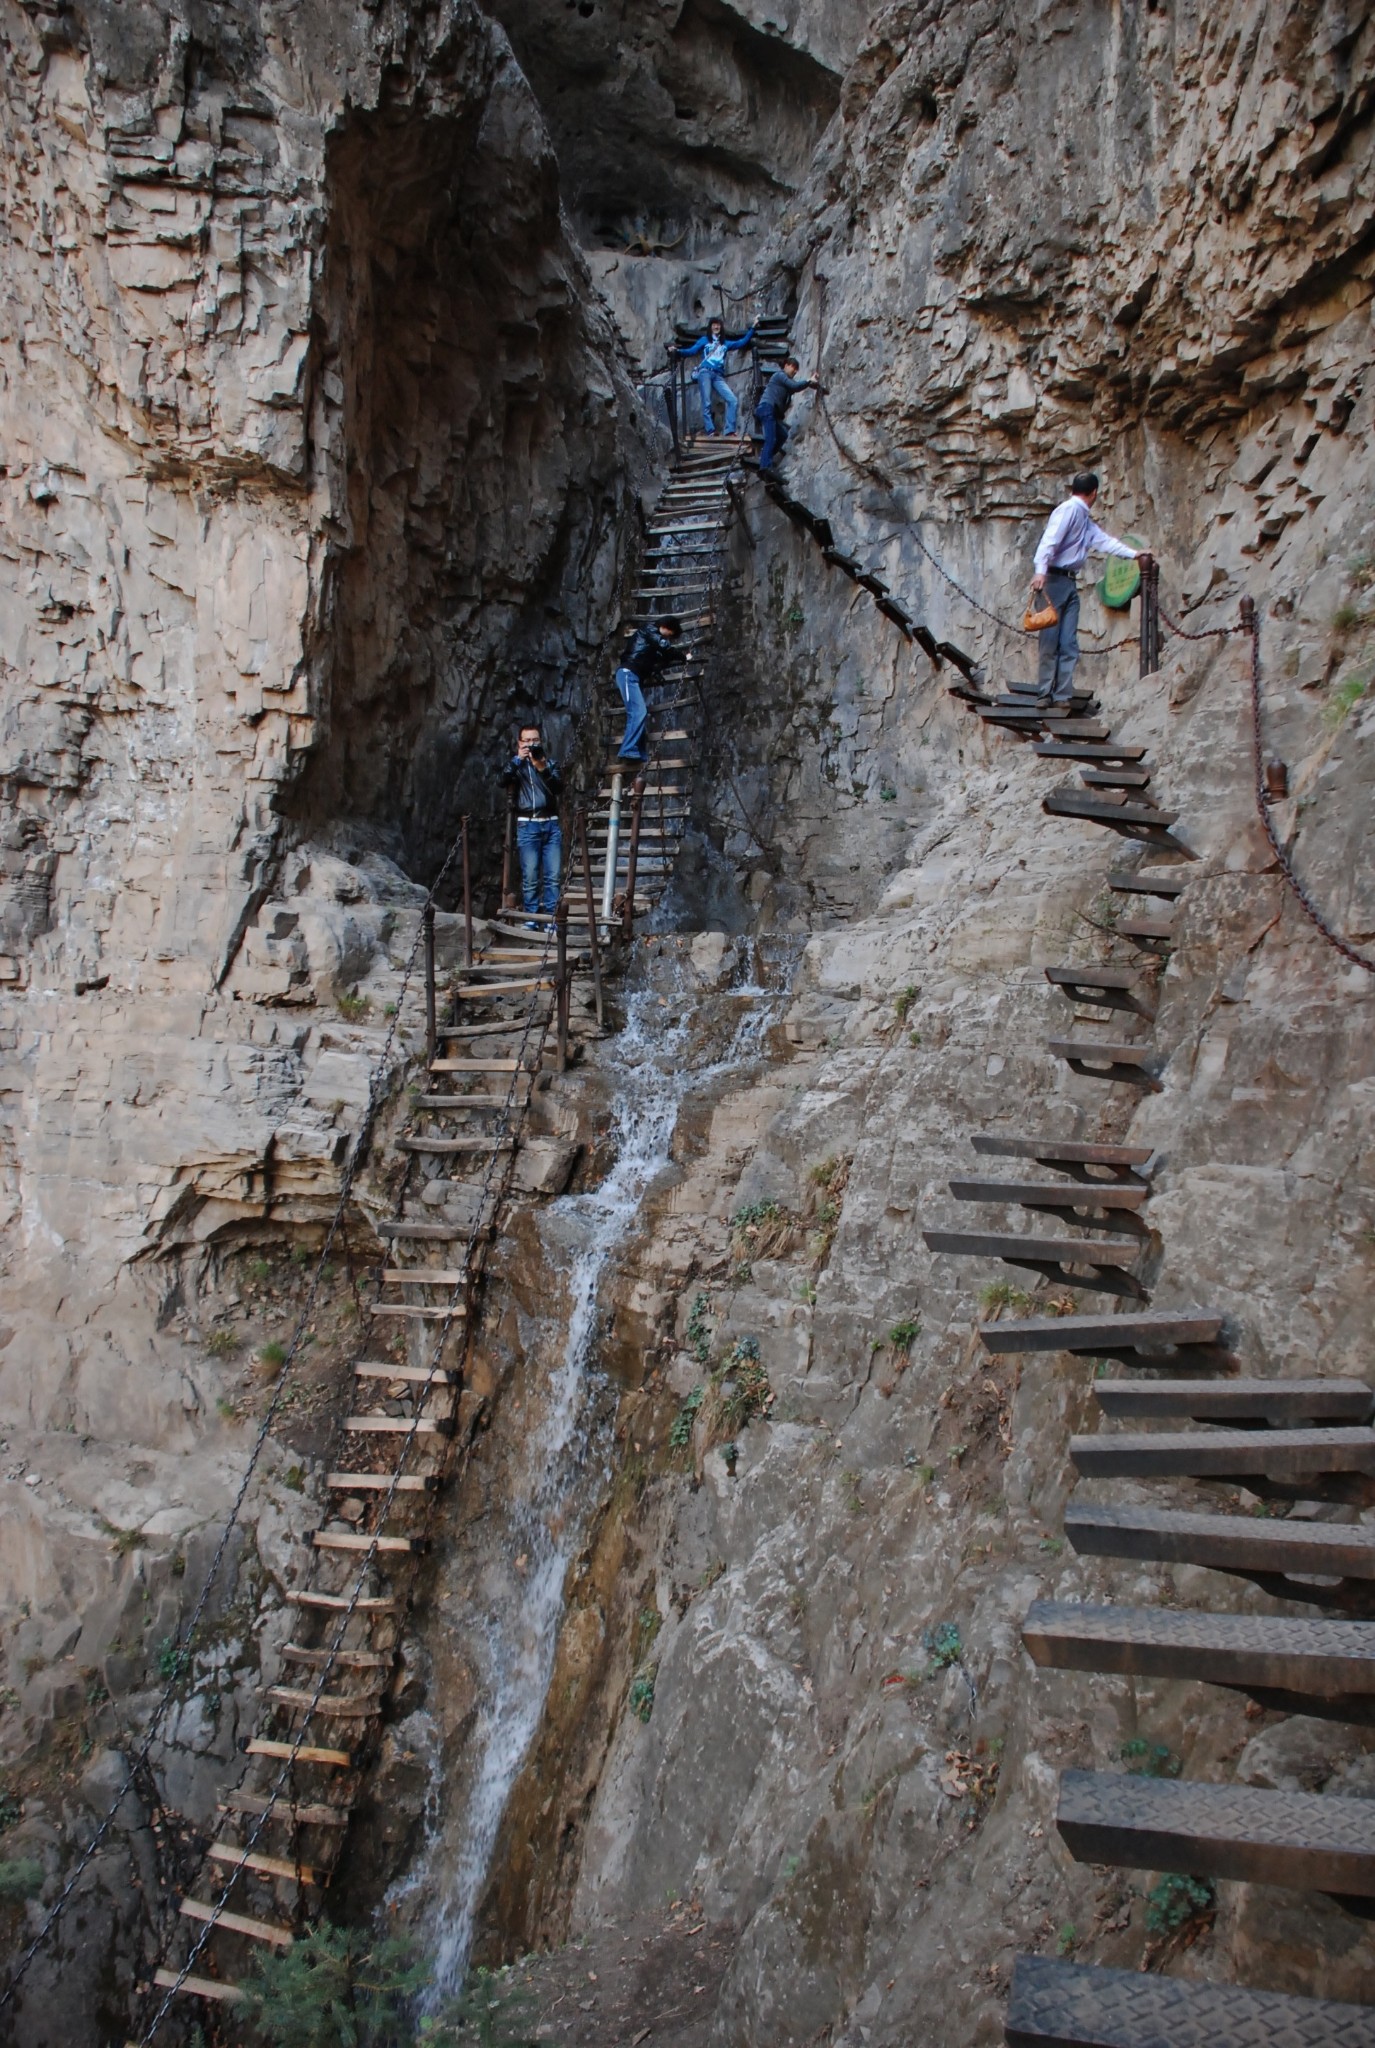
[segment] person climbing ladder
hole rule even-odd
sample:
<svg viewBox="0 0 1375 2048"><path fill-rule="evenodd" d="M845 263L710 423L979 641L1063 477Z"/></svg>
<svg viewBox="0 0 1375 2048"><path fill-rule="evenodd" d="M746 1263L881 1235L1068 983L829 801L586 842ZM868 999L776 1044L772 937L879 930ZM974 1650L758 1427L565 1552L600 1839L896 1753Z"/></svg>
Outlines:
<svg viewBox="0 0 1375 2048"><path fill-rule="evenodd" d="M678 647L681 636L681 624L677 617L665 615L639 628L633 635L615 672L615 681L626 709L627 721L618 759L622 763L639 766L646 758L644 742L648 713L642 687L654 679L663 668L679 657Z"/></svg>
<svg viewBox="0 0 1375 2048"><path fill-rule="evenodd" d="M1032 589L1044 592L1057 615L1053 623L1040 630L1038 686L1041 697L1055 704L1069 704L1073 693L1073 677L1080 653L1077 630L1080 609L1076 575L1091 551L1132 559L1148 559L1147 553L1113 537L1095 523L1091 514L1100 483L1096 474L1082 471L1072 479L1071 495L1051 513L1035 553Z"/></svg>
<svg viewBox="0 0 1375 2048"><path fill-rule="evenodd" d="M799 367L798 359L791 355L784 358L781 367L775 370L764 387L755 413L763 433L763 444L759 459L760 476L767 476L772 473L775 460L787 442L789 431L784 417L794 394L805 389L820 388L816 379L799 379L796 374Z"/></svg>
<svg viewBox="0 0 1375 2048"><path fill-rule="evenodd" d="M745 348L753 339L755 330L752 326L744 335L732 336L726 334L723 320L713 316L705 334L686 347L677 350L676 354L686 359L701 356L701 362L694 374L700 393L704 435L715 436L713 401L717 396L723 400L726 413L724 433L729 437L736 433L739 411L738 400L726 380L726 364L729 353Z"/></svg>

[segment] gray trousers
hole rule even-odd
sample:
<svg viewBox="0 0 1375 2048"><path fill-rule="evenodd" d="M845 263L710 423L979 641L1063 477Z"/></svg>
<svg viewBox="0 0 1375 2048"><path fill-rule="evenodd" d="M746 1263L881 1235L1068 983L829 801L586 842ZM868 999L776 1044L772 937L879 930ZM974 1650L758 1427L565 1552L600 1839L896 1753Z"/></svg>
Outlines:
<svg viewBox="0 0 1375 2048"><path fill-rule="evenodd" d="M1077 633L1080 603L1075 576L1053 568L1047 573L1045 593L1059 614L1056 624L1038 634L1039 652L1038 682L1042 693L1067 702L1072 694L1074 673L1080 652Z"/></svg>

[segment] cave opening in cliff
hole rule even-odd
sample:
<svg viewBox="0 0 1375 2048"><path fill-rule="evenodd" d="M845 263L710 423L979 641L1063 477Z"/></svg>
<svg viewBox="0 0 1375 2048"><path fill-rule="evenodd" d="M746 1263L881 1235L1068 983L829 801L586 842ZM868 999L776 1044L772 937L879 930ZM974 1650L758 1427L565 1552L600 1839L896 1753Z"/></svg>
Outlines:
<svg viewBox="0 0 1375 2048"><path fill-rule="evenodd" d="M560 750L570 745L591 672L587 633L563 601L565 587L586 576L603 541L614 545L614 391L580 358L574 297L560 259L560 213L552 159L520 125L528 103L504 108L498 95L480 113L423 116L412 108L349 116L330 141L327 228L314 355L312 470L330 500L325 597L311 659L323 731L289 806L308 831L342 833L346 846L377 846L422 879L434 874L464 812L472 815L476 865L490 866L502 808L495 774L517 722L534 709Z"/></svg>

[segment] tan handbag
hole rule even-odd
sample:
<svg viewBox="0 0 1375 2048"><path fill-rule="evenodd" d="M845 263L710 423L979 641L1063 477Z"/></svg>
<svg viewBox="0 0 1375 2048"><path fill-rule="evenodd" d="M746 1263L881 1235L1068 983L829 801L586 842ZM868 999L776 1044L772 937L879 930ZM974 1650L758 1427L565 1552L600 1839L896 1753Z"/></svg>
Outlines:
<svg viewBox="0 0 1375 2048"><path fill-rule="evenodd" d="M1053 626L1057 623L1059 615L1053 604L1046 597L1040 609L1033 609L1035 593L1024 614L1023 630L1029 633L1036 633Z"/></svg>

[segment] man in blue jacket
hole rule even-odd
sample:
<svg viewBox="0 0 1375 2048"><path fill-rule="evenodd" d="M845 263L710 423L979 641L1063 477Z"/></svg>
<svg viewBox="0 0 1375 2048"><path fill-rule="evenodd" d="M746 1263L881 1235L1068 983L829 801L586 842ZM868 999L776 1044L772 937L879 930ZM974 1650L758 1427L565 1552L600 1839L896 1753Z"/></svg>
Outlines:
<svg viewBox="0 0 1375 2048"><path fill-rule="evenodd" d="M665 615L636 630L615 673L615 681L626 708L627 721L618 759L624 764L641 765L646 758L644 743L648 714L642 686L655 679L660 671L671 662L680 658L681 624L677 617Z"/></svg>
<svg viewBox="0 0 1375 2048"><path fill-rule="evenodd" d="M562 872L562 841L557 802L563 787L559 767L546 757L540 727L531 721L520 728L517 752L502 776L503 783L514 791L517 816L517 842L524 908L528 917L541 911L550 916L557 910Z"/></svg>
<svg viewBox="0 0 1375 2048"><path fill-rule="evenodd" d="M788 441L788 431L784 416L795 392L817 387L817 379L799 379L796 374L800 364L794 356L788 356L769 379L762 392L756 412L763 434L763 445L759 459L760 475L767 475L772 472L774 461Z"/></svg>
<svg viewBox="0 0 1375 2048"><path fill-rule="evenodd" d="M742 335L727 336L722 319L714 317L710 320L706 334L690 345L676 352L684 358L701 357L700 365L694 373L701 398L704 435L714 436L713 397L720 397L724 402L726 413L725 434L730 437L736 433L738 418L738 402L725 377L728 353L748 347L754 336L754 327Z"/></svg>

